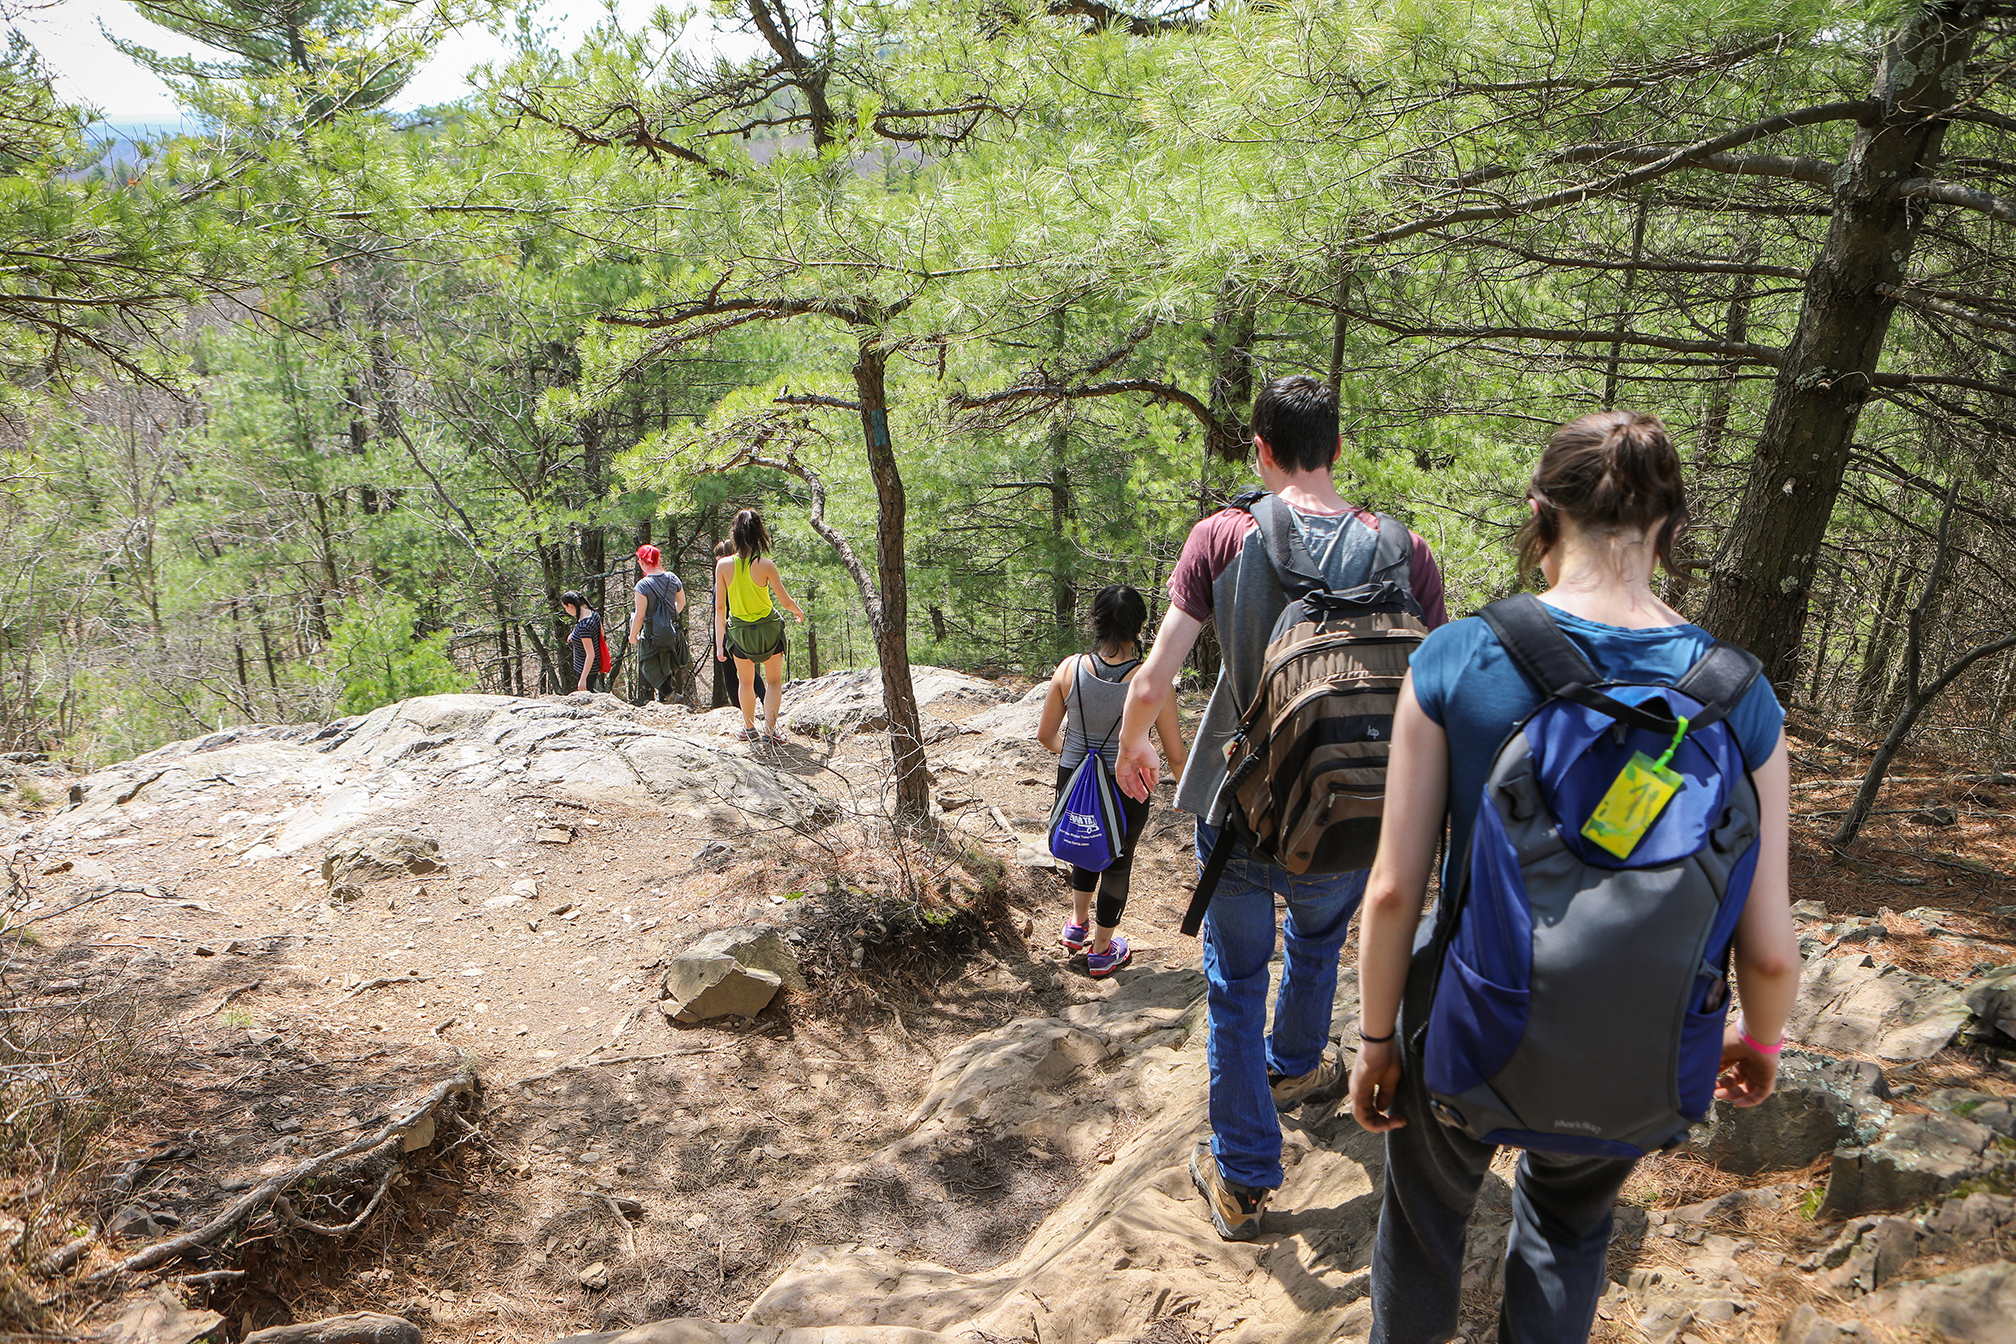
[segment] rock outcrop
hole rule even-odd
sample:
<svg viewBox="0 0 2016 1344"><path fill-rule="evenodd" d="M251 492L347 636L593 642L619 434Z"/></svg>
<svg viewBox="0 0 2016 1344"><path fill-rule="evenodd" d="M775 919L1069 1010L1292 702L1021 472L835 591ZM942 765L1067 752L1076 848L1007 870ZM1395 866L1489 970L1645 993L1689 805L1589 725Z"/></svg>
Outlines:
<svg viewBox="0 0 2016 1344"><path fill-rule="evenodd" d="M886 730L888 726L880 670L875 668L830 673L819 678L790 683L786 689L783 712L785 726L794 732L814 737ZM942 668L914 665L911 670L913 691L920 711L939 706L997 705L1015 698L1013 692L986 681ZM924 724L927 738L933 737L933 723Z"/></svg>
<svg viewBox="0 0 2016 1344"><path fill-rule="evenodd" d="M751 817L802 829L817 829L831 806L787 772L679 730L684 712L634 709L607 695L579 693L562 699L530 700L504 696L444 695L407 701L325 725L243 728L169 746L86 777L71 792L76 805L43 828L49 841L113 833L142 820L202 805L240 790L278 796L258 839L230 857L234 863L252 863L325 845L338 836L423 812L433 789L449 789L460 795L522 793L672 813L740 827Z"/></svg>

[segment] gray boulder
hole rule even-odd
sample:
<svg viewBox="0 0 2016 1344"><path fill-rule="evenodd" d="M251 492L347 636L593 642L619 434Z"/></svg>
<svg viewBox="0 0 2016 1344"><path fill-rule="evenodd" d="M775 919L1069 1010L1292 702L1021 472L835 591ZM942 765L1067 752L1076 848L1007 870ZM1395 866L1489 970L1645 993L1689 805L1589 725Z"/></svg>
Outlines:
<svg viewBox="0 0 2016 1344"><path fill-rule="evenodd" d="M1934 1109L1952 1114L1990 1128L2005 1139L2016 1139L2016 1098L2007 1097L1961 1089L1942 1089L1924 1097L1925 1103Z"/></svg>
<svg viewBox="0 0 2016 1344"><path fill-rule="evenodd" d="M1874 1294L1865 1301L1866 1310L1879 1321L1939 1338L1967 1341L1971 1344L2016 1344L2016 1265L2004 1262L1980 1265L1927 1280L1898 1283Z"/></svg>
<svg viewBox="0 0 2016 1344"><path fill-rule="evenodd" d="M1883 1099L1889 1094L1881 1070L1873 1064L1842 1061L1788 1049L1783 1058L1776 1088L1768 1099L1755 1107L1739 1108L1718 1101L1706 1123L1694 1131L1686 1149L1722 1169L1744 1174L1801 1168L1838 1147L1870 1143L1879 1137L1891 1113Z"/></svg>
<svg viewBox="0 0 2016 1344"><path fill-rule="evenodd" d="M1887 1060L1910 1061L1926 1059L1946 1046L1968 1019L1969 1005L1957 989L1940 981L1906 972L1893 965L1880 965L1867 956L1823 958L1805 968L1798 999L1786 1032L1791 1039L1848 1053L1870 1054Z"/></svg>
<svg viewBox="0 0 2016 1344"><path fill-rule="evenodd" d="M1906 1208L1937 1198L1982 1169L1995 1134L1986 1127L1940 1111L1928 1114L1899 1116L1887 1135L1865 1148L1837 1149L1830 1171L1822 1209L1845 1215Z"/></svg>
<svg viewBox="0 0 2016 1344"><path fill-rule="evenodd" d="M333 886L347 878L367 880L434 873L446 870L439 858L439 843L433 839L409 832L390 828L372 828L347 835L333 842L326 851L321 870L323 879Z"/></svg>
<svg viewBox="0 0 2016 1344"><path fill-rule="evenodd" d="M796 957L775 929L747 926L713 931L673 958L664 975L661 1010L675 1021L690 1023L725 1015L752 1016L768 1006L780 988L805 989Z"/></svg>
<svg viewBox="0 0 2016 1344"><path fill-rule="evenodd" d="M1859 1338L1859 1332L1852 1333L1824 1318L1810 1304L1799 1307L1784 1323L1778 1336L1779 1344L1834 1344Z"/></svg>
<svg viewBox="0 0 2016 1344"><path fill-rule="evenodd" d="M1999 969L1970 986L1964 1002L1982 1027L1991 1029L2004 1037L2016 1038L2016 966Z"/></svg>

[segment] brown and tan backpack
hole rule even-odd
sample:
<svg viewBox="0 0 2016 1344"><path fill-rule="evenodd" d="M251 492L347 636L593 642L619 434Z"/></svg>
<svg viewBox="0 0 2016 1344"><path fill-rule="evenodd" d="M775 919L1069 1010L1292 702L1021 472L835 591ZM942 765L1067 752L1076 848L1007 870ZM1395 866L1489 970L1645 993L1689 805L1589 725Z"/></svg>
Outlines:
<svg viewBox="0 0 2016 1344"><path fill-rule="evenodd" d="M1286 505L1270 494L1233 501L1256 518L1267 553L1288 601L1272 628L1257 694L1225 748L1229 768L1219 798L1225 818L1183 921L1183 931L1194 936L1236 844L1258 859L1298 875L1339 873L1369 868L1378 845L1394 712L1411 655L1428 632L1419 605L1405 583L1388 578L1333 593L1296 532ZM1403 574L1410 533L1404 524L1382 514L1373 574Z"/></svg>

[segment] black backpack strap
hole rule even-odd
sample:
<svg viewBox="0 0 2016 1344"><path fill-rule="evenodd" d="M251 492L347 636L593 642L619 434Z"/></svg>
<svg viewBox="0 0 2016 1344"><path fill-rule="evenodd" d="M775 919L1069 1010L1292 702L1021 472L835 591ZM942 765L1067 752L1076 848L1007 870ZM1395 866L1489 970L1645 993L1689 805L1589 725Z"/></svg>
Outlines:
<svg viewBox="0 0 2016 1344"><path fill-rule="evenodd" d="M1194 893L1181 923L1181 932L1187 936L1198 936L1205 913L1232 855L1236 843L1229 815L1219 829L1210 853L1201 872Z"/></svg>
<svg viewBox="0 0 2016 1344"><path fill-rule="evenodd" d="M1705 707L1690 719L1690 726L1704 726L1725 719L1744 698L1762 672L1761 662L1745 649L1718 639L1676 685L1675 689L1701 703Z"/></svg>
<svg viewBox="0 0 2016 1344"><path fill-rule="evenodd" d="M1396 569L1400 575L1398 582L1411 593L1412 531L1406 524L1386 514L1377 514L1377 542L1374 555L1371 580L1377 582L1387 578Z"/></svg>
<svg viewBox="0 0 2016 1344"><path fill-rule="evenodd" d="M1243 495L1234 504L1248 512L1255 520L1263 539L1266 552L1284 591L1291 602L1317 591L1327 591L1328 585L1294 525L1289 507L1275 495L1263 495L1249 501Z"/></svg>
<svg viewBox="0 0 2016 1344"><path fill-rule="evenodd" d="M1484 606L1479 612L1520 670L1544 695L1555 696L1571 685L1595 685L1601 678L1594 668L1554 622L1544 603L1530 593L1519 593Z"/></svg>
<svg viewBox="0 0 2016 1344"><path fill-rule="evenodd" d="M1556 624L1544 603L1529 593L1520 593L1487 605L1479 612L1521 671L1545 698L1564 698L1630 726L1665 734L1675 733L1680 724L1674 715L1619 701L1596 689L1602 678Z"/></svg>

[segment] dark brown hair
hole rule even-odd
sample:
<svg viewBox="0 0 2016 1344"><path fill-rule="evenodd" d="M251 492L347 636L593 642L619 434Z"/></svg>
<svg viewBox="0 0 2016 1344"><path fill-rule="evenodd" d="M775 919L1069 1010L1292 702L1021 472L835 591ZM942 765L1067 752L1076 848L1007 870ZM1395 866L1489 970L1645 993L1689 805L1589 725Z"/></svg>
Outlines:
<svg viewBox="0 0 2016 1344"><path fill-rule="evenodd" d="M1338 395L1335 387L1311 375L1289 375L1269 381L1254 399L1251 433L1266 443L1276 464L1286 471L1317 471L1331 468L1340 449ZM1240 457L1244 455L1244 445L1239 446Z"/></svg>
<svg viewBox="0 0 2016 1344"><path fill-rule="evenodd" d="M1554 430L1535 468L1528 495L1539 506L1516 534L1517 563L1522 580L1538 567L1542 558L1560 539L1564 517L1587 530L1643 532L1663 517L1664 521L1653 543L1660 563L1677 575L1671 548L1688 515L1679 456L1663 423L1656 416L1625 410L1589 413Z"/></svg>
<svg viewBox="0 0 2016 1344"><path fill-rule="evenodd" d="M741 558L751 560L759 557L771 548L771 538L763 521L755 509L743 509L736 515L731 528L731 538L735 552Z"/></svg>

